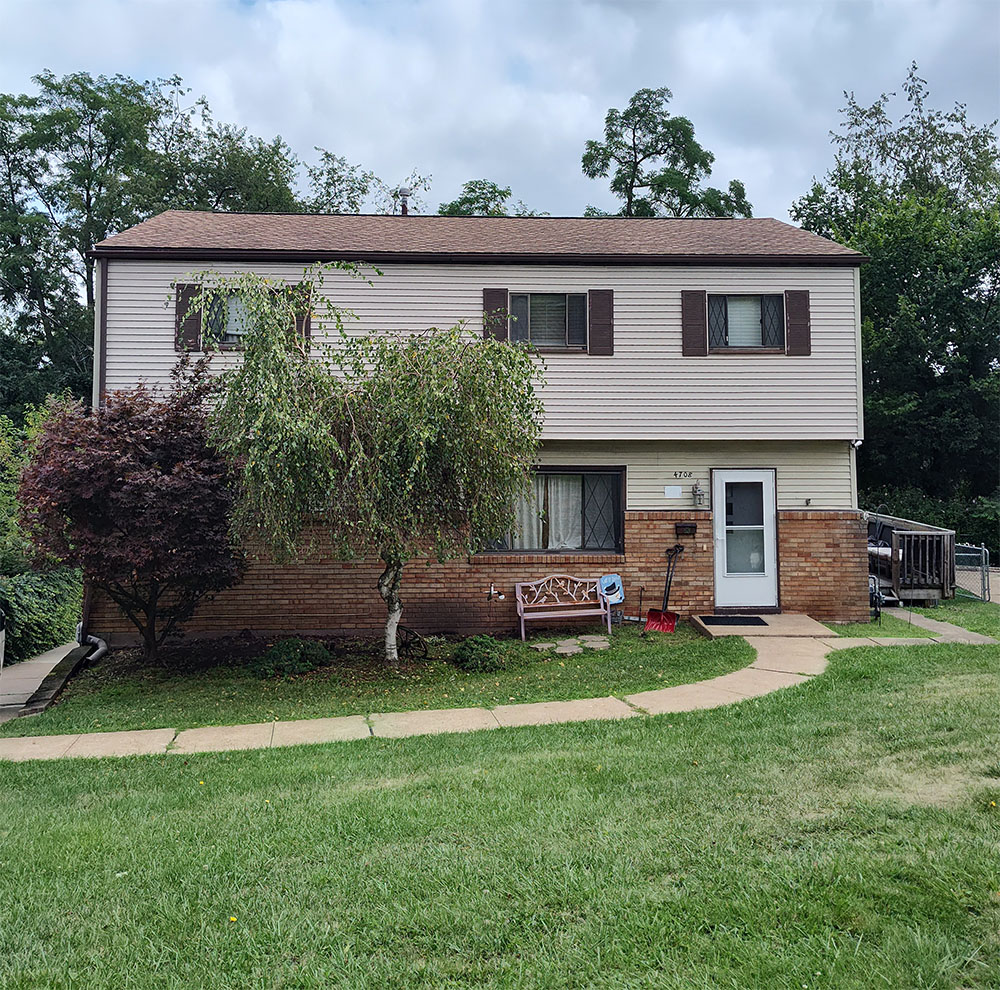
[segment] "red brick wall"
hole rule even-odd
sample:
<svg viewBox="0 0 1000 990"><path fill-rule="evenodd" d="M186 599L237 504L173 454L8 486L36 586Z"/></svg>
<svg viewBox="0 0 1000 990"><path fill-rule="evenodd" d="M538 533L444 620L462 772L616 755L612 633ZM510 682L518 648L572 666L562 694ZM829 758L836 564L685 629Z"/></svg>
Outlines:
<svg viewBox="0 0 1000 990"><path fill-rule="evenodd" d="M778 512L778 544L780 601L783 611L804 612L820 620L865 621L869 618L868 590L867 526L857 511L782 510Z"/></svg>
<svg viewBox="0 0 1000 990"><path fill-rule="evenodd" d="M678 562L670 602L682 614L712 610L714 598L711 513L707 510L671 511L626 511L625 522L625 554L533 555L488 554L441 563L416 561L406 564L402 589L405 624L423 632L511 631L518 626L513 591L515 582L534 580L555 572L591 577L610 572L621 573L625 584L627 614L638 613L640 586L644 586L643 609L658 607L663 593L665 551L679 541L687 548ZM371 562L345 563L315 552L296 565L253 564L242 584L205 603L185 629L187 637L214 636L249 630L262 636L282 633L368 635L380 629L386 612L374 586L382 566ZM864 529L856 512L781 511L778 526L781 605L785 611L806 611L818 618L852 620L867 615L867 564ZM134 640L134 630L110 601L94 596L89 631L118 644ZM676 522L696 522L695 537L676 537ZM486 599L491 583L507 596L503 603Z"/></svg>

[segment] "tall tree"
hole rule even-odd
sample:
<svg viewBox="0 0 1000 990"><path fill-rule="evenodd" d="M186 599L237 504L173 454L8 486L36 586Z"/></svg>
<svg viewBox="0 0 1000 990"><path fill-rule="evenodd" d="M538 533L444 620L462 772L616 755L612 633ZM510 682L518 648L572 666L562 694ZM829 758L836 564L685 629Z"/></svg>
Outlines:
<svg viewBox="0 0 1000 990"><path fill-rule="evenodd" d="M833 168L789 212L806 228L852 246L872 259L861 269L866 439L858 457L861 487L917 488L934 497L989 495L997 487L1000 452L1000 228L1000 157L995 124L975 125L961 104L946 112L927 106L928 89L912 64L903 87L906 108L896 121L891 114L896 94L884 94L869 107L847 94L840 132L832 134L835 151Z"/></svg>
<svg viewBox="0 0 1000 990"><path fill-rule="evenodd" d="M510 202L512 194L510 187L501 187L490 180L481 179L464 182L460 195L456 199L439 205L438 214L448 216L486 216L491 217L514 216L535 216L544 215L528 208L522 201Z"/></svg>
<svg viewBox="0 0 1000 990"><path fill-rule="evenodd" d="M94 264L88 253L96 242L168 207L285 210L299 210L293 184L298 161L279 137L267 143L239 129L213 123L205 100L189 101L178 77L140 82L124 76L94 76L80 71L60 77L46 71L35 78L37 92L31 95L0 95L0 359L5 374L0 409L19 417L26 404L39 402L46 392L69 388L81 398L89 393L95 291Z"/></svg>
<svg viewBox="0 0 1000 990"><path fill-rule="evenodd" d="M611 178L611 192L623 202L619 215L627 217L671 216L676 217L711 217L752 216L752 208L746 197L743 182L733 179L726 190L702 186L711 174L714 156L696 141L692 122L685 117L672 116L667 108L672 96L670 89L663 87L656 89L643 88L632 95L625 110L609 109L606 115L604 141L588 140L582 159L583 173L590 178ZM588 206L587 215L602 215L600 210Z"/></svg>
<svg viewBox="0 0 1000 990"><path fill-rule="evenodd" d="M315 164L307 166L308 190L303 201L305 211L315 213L358 213L368 211L379 213L394 213L399 201L399 191L401 187L409 190L409 208L414 212L419 212L423 205L422 194L430 187L430 176L421 175L415 168L399 184L391 185L372 172L325 149L317 147L319 158Z"/></svg>
<svg viewBox="0 0 1000 990"><path fill-rule="evenodd" d="M377 589L386 606L385 655L388 662L397 660L396 631L402 612L400 586L406 562L419 557L445 558L482 549L515 528L514 506L519 495L527 492L540 429L539 366L526 349L471 334L463 327L390 336L341 334L334 344L309 357L316 340L295 333L296 317L306 299L315 300L322 323L336 333L344 317L322 290L323 269L314 269L291 294L253 273L230 278L205 274L201 292L238 291L246 307L243 362L223 377L224 392L213 414L213 440L237 471L240 492L235 515L236 532L286 558L297 555L305 533L317 531L342 557L373 557L383 561Z"/></svg>

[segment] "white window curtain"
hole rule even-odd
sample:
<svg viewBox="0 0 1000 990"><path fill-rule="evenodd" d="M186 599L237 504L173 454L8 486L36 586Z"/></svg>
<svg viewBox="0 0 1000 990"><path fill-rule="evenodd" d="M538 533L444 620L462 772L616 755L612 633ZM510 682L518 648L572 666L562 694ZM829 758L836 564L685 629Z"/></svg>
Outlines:
<svg viewBox="0 0 1000 990"><path fill-rule="evenodd" d="M582 544L582 495L580 475L554 475L548 475L548 550L560 550L580 548Z"/></svg>
<svg viewBox="0 0 1000 990"><path fill-rule="evenodd" d="M513 535L512 548L518 550L533 550L542 549L542 507L544 503L544 496L546 475L535 475L532 480L532 494L530 499L520 499L516 510L517 532Z"/></svg>
<svg viewBox="0 0 1000 990"><path fill-rule="evenodd" d="M245 300L238 292L228 293L227 300L226 328L224 338L225 342L239 341L246 333L249 319L249 315Z"/></svg>
<svg viewBox="0 0 1000 990"><path fill-rule="evenodd" d="M579 549L582 545L582 488L580 475L537 474L532 480L532 498L521 500L516 509L517 530L512 539L512 550L545 550L554 551Z"/></svg>

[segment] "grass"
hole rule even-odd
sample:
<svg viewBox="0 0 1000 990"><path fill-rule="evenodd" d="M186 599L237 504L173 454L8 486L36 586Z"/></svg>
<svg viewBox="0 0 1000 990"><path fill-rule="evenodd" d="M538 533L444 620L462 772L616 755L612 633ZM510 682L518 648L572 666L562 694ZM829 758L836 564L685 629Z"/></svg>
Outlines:
<svg viewBox="0 0 1000 990"><path fill-rule="evenodd" d="M531 987L560 988L996 988L1000 961L1000 647L860 648L835 654L825 675L794 688L721 709L656 718L226 754L0 764L0 984L5 990L234 988Z"/></svg>
<svg viewBox="0 0 1000 990"><path fill-rule="evenodd" d="M897 617L887 610L883 610L881 624L876 622L864 623L827 623L828 627L840 637L852 637L885 638L891 637L932 638L938 634L922 628Z"/></svg>
<svg viewBox="0 0 1000 990"><path fill-rule="evenodd" d="M962 596L943 601L935 608L920 608L913 610L930 618L952 623L978 633L1000 639L1000 604L992 602L984 602Z"/></svg>
<svg viewBox="0 0 1000 990"><path fill-rule="evenodd" d="M469 674L455 668L445 660L455 644L432 643L432 659L388 668L368 651L341 647L330 666L296 678L262 680L247 669L248 652L210 642L195 650L165 650L160 664L148 666L135 651L113 654L73 679L56 705L41 715L13 720L0 727L0 735L9 736L166 727L181 728L430 708L476 706L619 695L710 678L748 665L755 654L741 638L707 640L684 624L672 636L654 635L642 639L631 625L613 633L612 649L566 656L542 655L517 641L507 642L508 668L495 674ZM571 636L586 631L575 626ZM551 635L535 641L552 641Z"/></svg>

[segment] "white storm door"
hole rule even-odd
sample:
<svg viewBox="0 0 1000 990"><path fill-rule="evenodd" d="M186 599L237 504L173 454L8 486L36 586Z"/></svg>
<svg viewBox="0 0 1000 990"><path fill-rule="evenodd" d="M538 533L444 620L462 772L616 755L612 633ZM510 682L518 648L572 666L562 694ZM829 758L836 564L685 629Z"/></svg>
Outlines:
<svg viewBox="0 0 1000 990"><path fill-rule="evenodd" d="M777 561L775 531L775 475L773 470L718 470L713 473L713 497L712 501L714 536L715 601L717 607L756 608L775 607L777 603Z"/></svg>

